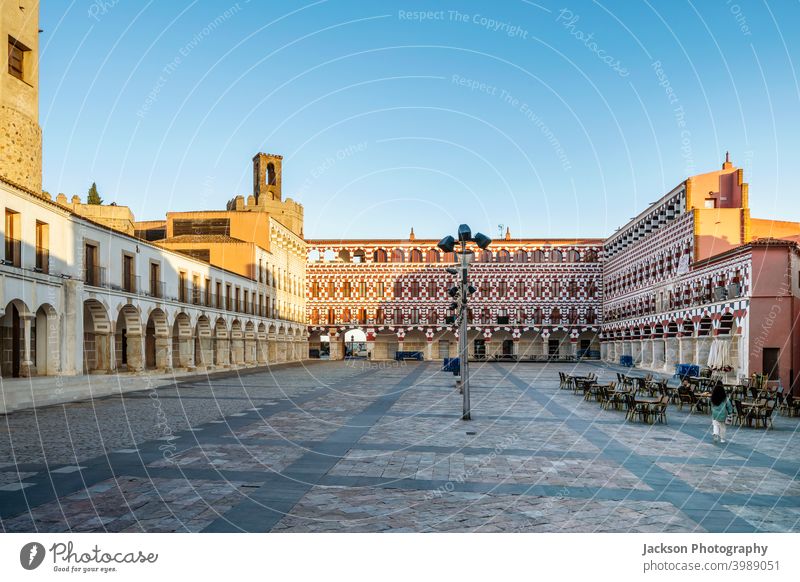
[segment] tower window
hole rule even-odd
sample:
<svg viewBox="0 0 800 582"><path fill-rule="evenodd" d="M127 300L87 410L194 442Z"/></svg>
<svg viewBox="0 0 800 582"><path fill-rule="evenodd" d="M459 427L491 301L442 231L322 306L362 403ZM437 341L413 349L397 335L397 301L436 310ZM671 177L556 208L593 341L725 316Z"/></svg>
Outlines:
<svg viewBox="0 0 800 582"><path fill-rule="evenodd" d="M267 181L268 185L272 186L276 185L277 180L276 175L275 168L274 164L270 162L267 166Z"/></svg>
<svg viewBox="0 0 800 582"><path fill-rule="evenodd" d="M30 50L24 45L9 35L8 40L8 72L13 76L24 81L24 69L25 53Z"/></svg>

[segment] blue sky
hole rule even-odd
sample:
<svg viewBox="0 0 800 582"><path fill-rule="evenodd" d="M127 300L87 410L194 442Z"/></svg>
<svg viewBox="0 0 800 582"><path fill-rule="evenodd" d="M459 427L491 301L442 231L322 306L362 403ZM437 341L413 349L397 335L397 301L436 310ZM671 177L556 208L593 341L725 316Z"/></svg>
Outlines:
<svg viewBox="0 0 800 582"><path fill-rule="evenodd" d="M44 132L44 188L51 192L82 195L95 180L105 200L130 205L139 220L161 218L168 211L222 208L229 198L252 191L251 157L260 150L284 155L283 194L304 203L307 238L406 237L412 225L418 237L440 238L464 221L492 236L505 224L515 237L606 236L688 175L718 169L727 149L750 183L752 215L800 221L800 203L792 176L800 150L800 42L790 23L800 22L800 3L723 0L619 2L498 2L220 1L44 0L41 11L40 121Z"/></svg>

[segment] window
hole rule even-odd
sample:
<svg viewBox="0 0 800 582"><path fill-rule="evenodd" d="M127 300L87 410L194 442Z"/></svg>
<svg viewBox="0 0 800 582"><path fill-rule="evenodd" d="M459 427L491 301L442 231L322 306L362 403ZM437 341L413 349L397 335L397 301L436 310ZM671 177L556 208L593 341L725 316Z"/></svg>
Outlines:
<svg viewBox="0 0 800 582"><path fill-rule="evenodd" d="M398 248L392 251L392 256L391 256L393 264L394 263L400 263L404 262L404 253L402 249Z"/></svg>
<svg viewBox="0 0 800 582"><path fill-rule="evenodd" d="M351 285L349 281L345 281L342 286L342 294L343 298L350 298L351 294Z"/></svg>
<svg viewBox="0 0 800 582"><path fill-rule="evenodd" d="M98 247L94 244L87 243L85 246L85 284L93 286L100 286L101 282L100 273L100 269L98 263Z"/></svg>
<svg viewBox="0 0 800 582"><path fill-rule="evenodd" d="M316 280L311 283L311 294L312 298L318 298L319 296L319 284Z"/></svg>
<svg viewBox="0 0 800 582"><path fill-rule="evenodd" d="M185 271L179 271L178 292L178 300L181 302L186 302L187 298L187 275Z"/></svg>
<svg viewBox="0 0 800 582"><path fill-rule="evenodd" d="M497 324L509 324L509 316L507 308L500 308L497 313Z"/></svg>
<svg viewBox="0 0 800 582"><path fill-rule="evenodd" d="M381 298L384 297L384 283L381 281L379 281L376 286L376 293L377 297Z"/></svg>
<svg viewBox="0 0 800 582"><path fill-rule="evenodd" d="M376 249L373 254L373 262L378 263L387 263L387 254L385 250L381 249Z"/></svg>
<svg viewBox="0 0 800 582"><path fill-rule="evenodd" d="M198 275L193 275L192 280L192 300L193 304L198 305L200 304L201 296L201 292L200 279Z"/></svg>
<svg viewBox="0 0 800 582"><path fill-rule="evenodd" d="M413 324L419 324L419 309L415 307L411 309L410 316L410 323Z"/></svg>
<svg viewBox="0 0 800 582"><path fill-rule="evenodd" d="M35 266L38 271L45 273L49 273L49 226L47 223L36 221L36 262Z"/></svg>
<svg viewBox="0 0 800 582"><path fill-rule="evenodd" d="M362 281L359 284L359 297L364 298L366 298L367 294L367 287L366 282Z"/></svg>
<svg viewBox="0 0 800 582"><path fill-rule="evenodd" d="M420 250L416 249L412 249L410 252L410 262L415 263L419 263L423 262L422 259L422 253Z"/></svg>
<svg viewBox="0 0 800 582"><path fill-rule="evenodd" d="M427 262L430 263L438 263L440 260L440 256L438 251L434 249L432 249L427 251Z"/></svg>
<svg viewBox="0 0 800 582"><path fill-rule="evenodd" d="M318 325L319 323L319 309L317 308L313 308L311 312L311 317L310 317L312 326L313 325Z"/></svg>
<svg viewBox="0 0 800 582"><path fill-rule="evenodd" d="M403 290L403 286L402 282L398 280L398 281L395 282L394 287L394 296L397 297L401 297L402 295Z"/></svg>
<svg viewBox="0 0 800 582"><path fill-rule="evenodd" d="M333 308L329 308L328 310L326 323L331 324L335 323L336 322L336 318L335 309Z"/></svg>
<svg viewBox="0 0 800 582"><path fill-rule="evenodd" d="M204 306L212 306L211 295L211 278L205 278L205 287L204 289L205 293Z"/></svg>
<svg viewBox="0 0 800 582"><path fill-rule="evenodd" d="M228 311L232 311L232 284L226 284L225 293L225 307Z"/></svg>
<svg viewBox="0 0 800 582"><path fill-rule="evenodd" d="M336 290L336 286L334 281L329 281L328 286L328 297L331 298L335 297Z"/></svg>
<svg viewBox="0 0 800 582"><path fill-rule="evenodd" d="M498 283L497 287L498 291L498 296L501 297L505 297L507 292L507 284L505 280L506 279L501 279Z"/></svg>
<svg viewBox="0 0 800 582"><path fill-rule="evenodd" d="M18 267L20 266L21 253L20 242L19 238L20 234L20 216L18 212L6 208L5 215L5 263Z"/></svg>
<svg viewBox="0 0 800 582"><path fill-rule="evenodd" d="M410 283L410 296L413 298L417 298L419 297L420 289L419 281L413 279Z"/></svg>
<svg viewBox="0 0 800 582"><path fill-rule="evenodd" d="M399 324L403 322L402 312L401 308L398 307L394 309L393 319L393 323L395 324Z"/></svg>
<svg viewBox="0 0 800 582"><path fill-rule="evenodd" d="M385 313L383 308L377 308L375 314L375 319L377 324L383 324L385 320Z"/></svg>
<svg viewBox="0 0 800 582"><path fill-rule="evenodd" d="M26 54L30 49L9 35L8 40L8 73L21 80L25 81L25 68Z"/></svg>
<svg viewBox="0 0 800 582"><path fill-rule="evenodd" d="M122 286L123 290L130 293L134 293L136 292L134 264L134 257L129 254L123 254L122 259Z"/></svg>
<svg viewBox="0 0 800 582"><path fill-rule="evenodd" d="M153 261L150 265L150 295L153 297L158 298L162 297L162 286L160 278L160 264Z"/></svg>
<svg viewBox="0 0 800 582"><path fill-rule="evenodd" d="M517 281L516 288L516 294L518 298L523 298L525 295L526 288L524 280L521 279Z"/></svg>
<svg viewBox="0 0 800 582"><path fill-rule="evenodd" d="M216 294L215 305L217 309L222 309L222 283L219 281L216 282L215 290Z"/></svg>

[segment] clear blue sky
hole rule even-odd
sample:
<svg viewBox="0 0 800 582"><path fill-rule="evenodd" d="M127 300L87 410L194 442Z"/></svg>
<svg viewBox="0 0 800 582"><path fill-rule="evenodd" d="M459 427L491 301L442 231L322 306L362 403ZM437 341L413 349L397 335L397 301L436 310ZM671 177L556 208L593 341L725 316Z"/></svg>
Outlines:
<svg viewBox="0 0 800 582"><path fill-rule="evenodd" d="M251 158L258 151L284 154L283 194L304 203L306 237L405 237L413 225L417 236L437 238L453 231L460 221L494 236L500 224L509 225L514 236L606 236L688 175L717 169L728 149L735 164L745 167L754 215L800 221L796 170L800 148L800 43L795 26L800 20L800 2L766 1L531 2L523 0L497 2L221 1L45 0L41 10L41 122L44 132L44 189L82 196L95 180L105 200L130 205L139 220L161 218L168 211L222 208L229 198L252 191Z"/></svg>

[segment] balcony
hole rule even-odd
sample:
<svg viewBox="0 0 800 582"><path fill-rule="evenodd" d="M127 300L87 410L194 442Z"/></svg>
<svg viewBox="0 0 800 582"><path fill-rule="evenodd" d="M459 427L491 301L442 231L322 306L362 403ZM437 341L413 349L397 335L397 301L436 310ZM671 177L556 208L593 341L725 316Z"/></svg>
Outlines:
<svg viewBox="0 0 800 582"><path fill-rule="evenodd" d="M49 271L49 249L41 247L36 247L36 257L35 270L38 272L47 274Z"/></svg>
<svg viewBox="0 0 800 582"><path fill-rule="evenodd" d="M21 267L21 241L16 239L5 239L5 257L3 264L8 266Z"/></svg>
<svg viewBox="0 0 800 582"><path fill-rule="evenodd" d="M98 287L106 287L106 271L105 267L95 266L84 268L84 283L89 286Z"/></svg>
<svg viewBox="0 0 800 582"><path fill-rule="evenodd" d="M166 287L164 282L159 280L153 280L151 279L149 287L145 295L154 298L159 298L164 299L166 292Z"/></svg>

